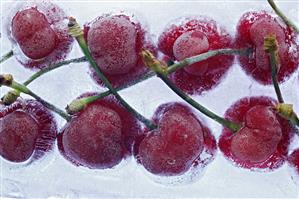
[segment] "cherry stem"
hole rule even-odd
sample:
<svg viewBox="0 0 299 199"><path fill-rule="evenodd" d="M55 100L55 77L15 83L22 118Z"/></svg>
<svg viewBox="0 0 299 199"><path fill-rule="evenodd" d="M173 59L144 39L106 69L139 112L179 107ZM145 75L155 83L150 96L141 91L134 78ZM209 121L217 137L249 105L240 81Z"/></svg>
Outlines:
<svg viewBox="0 0 299 199"><path fill-rule="evenodd" d="M145 64L147 66L156 73L159 78L161 78L164 83L173 91L184 100L199 111L215 121L228 128L234 132L236 132L242 127L241 125L228 120L224 118L219 116L206 108L197 102L185 93L180 89L167 77L168 73L167 66L164 65L151 54L150 51L146 50L142 52L142 57ZM190 63L188 64L193 64L194 62Z"/></svg>
<svg viewBox="0 0 299 199"><path fill-rule="evenodd" d="M76 58L68 60L63 61L56 64L51 65L44 68L35 73L24 82L23 81L23 85L27 86L28 85L36 79L45 74L51 71L61 67L61 66L68 65L72 63L79 63L87 61L88 60L84 57L79 57L81 58ZM16 90L12 91L10 91L2 97L4 104L8 105L11 104L19 97L21 92Z"/></svg>
<svg viewBox="0 0 299 199"><path fill-rule="evenodd" d="M70 120L70 116L67 113L48 102L43 99L28 88L26 86L15 81L13 79L11 75L0 75L0 80L2 80L4 81L0 81L0 86L4 85L5 86L12 88L20 92L30 95L46 107L51 110L55 112L68 121Z"/></svg>
<svg viewBox="0 0 299 199"><path fill-rule="evenodd" d="M132 107L119 95L117 91L112 85L110 82L105 76L95 62L90 53L83 35L83 32L81 28L74 18L70 18L69 21L69 33L74 37L75 37L85 56L95 71L98 77L102 80L105 85L111 92L120 102L120 103L140 121L146 125L150 130L157 128L157 126L149 120L139 113Z"/></svg>
<svg viewBox="0 0 299 199"><path fill-rule="evenodd" d="M81 58L76 58L68 60L63 61L56 64L51 65L40 70L27 79L23 84L27 86L28 85L36 79L46 73L61 67L61 66L68 65L72 63L79 63L87 61L88 60L84 57L79 57Z"/></svg>
<svg viewBox="0 0 299 199"><path fill-rule="evenodd" d="M251 53L252 49L250 48L245 48L243 49L219 49L210 51L205 53L187 58L168 67L167 70L167 75L176 71L177 70L182 68L207 59L214 56L221 55L227 55L238 54L242 56L247 56Z"/></svg>
<svg viewBox="0 0 299 199"><path fill-rule="evenodd" d="M13 56L13 51L12 50L10 51L4 55L0 58L0 64L7 60Z"/></svg>
<svg viewBox="0 0 299 199"><path fill-rule="evenodd" d="M275 12L287 25L291 27L298 33L299 33L299 28L290 20L286 17L283 13L276 5L273 0L267 0L270 5Z"/></svg>
<svg viewBox="0 0 299 199"><path fill-rule="evenodd" d="M264 40L264 47L265 51L269 54L269 58L271 69L271 75L272 81L275 91L277 98L279 103L284 103L284 101L282 95L277 78L278 68L279 62L278 51L278 47L279 47L275 36L273 35L268 35Z"/></svg>
<svg viewBox="0 0 299 199"><path fill-rule="evenodd" d="M179 69L194 63L202 61L207 59L213 56L226 54L227 55L237 54L245 56L248 56L252 50L249 48L246 49L220 49L214 50L198 55L188 58L185 59L172 65L167 68L167 74L174 72ZM126 85L125 85L115 88L116 91L120 91L129 87L135 85L148 79L156 75L156 73L152 71L150 71L141 77L133 81ZM96 100L100 99L109 95L112 94L110 90L104 92L97 95L83 98L79 99L81 102L77 102L81 108L85 108L82 104L86 103L90 103ZM67 109L68 112L73 114L76 111L80 111L81 109L77 106L76 106L75 110L70 110L70 106L68 106ZM73 103L72 101L70 105Z"/></svg>

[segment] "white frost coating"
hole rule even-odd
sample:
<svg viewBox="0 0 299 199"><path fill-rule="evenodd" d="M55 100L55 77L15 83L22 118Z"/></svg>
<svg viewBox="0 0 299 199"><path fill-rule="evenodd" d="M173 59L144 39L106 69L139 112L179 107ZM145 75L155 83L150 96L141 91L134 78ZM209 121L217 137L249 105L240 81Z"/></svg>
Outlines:
<svg viewBox="0 0 299 199"><path fill-rule="evenodd" d="M154 182L134 164L134 160L124 161L114 169L92 172L85 168L77 168L61 157L57 149L43 158L26 168L12 169L12 166L0 161L2 183L4 183L3 178L13 181L19 189L15 193L28 198L94 198L98 197L109 198L125 197L130 198L195 198L203 197L216 198L241 198L245 197L258 198L298 198L298 189L291 178L286 164L274 172L267 173L253 172L235 167L219 152L214 162L207 166L206 170L201 178L185 186L162 186ZM136 10L144 15L154 35L159 35L169 21L181 16L200 14L210 16L225 27L234 36L236 25L242 14L250 10L271 9L265 1L199 1L195 2L185 1L152 2L142 1L138 2L90 1L86 2L80 1L65 0L56 2L69 9L71 14L77 18L82 24L101 14L116 10ZM40 78L29 87L34 91L63 109L68 102L87 91L99 91L99 87L93 82L87 73L89 65L81 63L64 67ZM272 87L260 85L244 74L237 62L229 71L226 77L219 86L201 96L193 97L211 110L223 115L225 110L238 99L245 96L264 95L275 97ZM171 92L157 77L121 93L127 101L139 111L150 118L158 105L171 101L181 101L181 99ZM298 72L281 86L286 102L295 102L295 110L299 111L299 82ZM25 81L33 72L23 69L13 58L0 66L0 70L4 73L13 73L16 80ZM277 1L278 6L282 9L287 16L293 16L294 22L299 25L298 10L294 15L289 15L289 11L299 6L297 1ZM1 54L10 50L10 43L2 28L1 39ZM217 139L221 132L221 126L206 118L205 120ZM0 12L1 17L6 18L11 4L4 0L0 0L4 7ZM71 58L82 56L80 49L76 46L71 54ZM4 186L0 186L2 196L7 196L10 191L4 192ZM61 128L65 122L57 116L58 122ZM299 148L297 136L294 142L294 148ZM1 87L1 94L6 93L9 89Z"/></svg>

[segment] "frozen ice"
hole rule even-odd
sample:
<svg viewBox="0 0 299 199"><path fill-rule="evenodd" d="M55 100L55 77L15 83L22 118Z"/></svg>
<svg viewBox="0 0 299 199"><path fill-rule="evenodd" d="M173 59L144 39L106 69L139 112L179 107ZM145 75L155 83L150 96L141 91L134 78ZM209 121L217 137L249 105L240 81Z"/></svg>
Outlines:
<svg viewBox="0 0 299 199"><path fill-rule="evenodd" d="M227 161L219 151L215 160L207 166L202 176L191 184L174 186L167 186L154 182L152 178L147 175L133 159L127 159L119 166L113 169L92 172L88 169L74 166L63 158L56 147L53 152L27 167L17 167L0 158L0 197L13 198L101 198L117 198L121 197L132 198L158 197L163 198L219 197L230 198L235 197L240 198L244 197L299 198L299 187L293 181L287 164L273 172L261 173L238 168ZM265 9L272 10L266 1L239 1L233 0L211 1L140 1L79 1L65 0L56 2L64 8L82 24L90 21L104 13L108 13L114 10L136 10L147 21L152 33L157 37L170 21L181 16L200 15L207 15L226 27L230 34L235 35L235 27L241 15L248 11ZM78 63L60 68L38 79L29 86L33 91L62 109L75 98L79 95L88 91L103 91L103 89L96 85L88 75L88 63ZM210 109L222 115L228 107L241 97L263 95L275 97L272 86L263 86L257 83L243 72L236 61L229 71L227 75L217 87L194 98ZM154 78L121 92L122 96L142 114L150 118L158 106L163 103L182 100L172 92L157 78ZM299 113L299 80L297 71L290 79L281 85L285 101L294 103L294 109ZM4 22L9 14L13 0L0 0L1 9L0 13L1 21L0 56L11 49L11 44L7 37ZM33 72L22 67L13 57L12 58L0 66L1 73L12 73L17 81L24 82ZM298 6L299 2L295 0L288 0L284 1L276 1L278 5L295 23L299 25ZM205 120L217 140L221 132L221 126L209 119ZM75 44L69 58L81 57L82 53ZM297 135L290 147L290 152L299 146L299 140ZM60 128L65 124L64 120L56 116ZM9 89L1 87L0 96L6 93Z"/></svg>

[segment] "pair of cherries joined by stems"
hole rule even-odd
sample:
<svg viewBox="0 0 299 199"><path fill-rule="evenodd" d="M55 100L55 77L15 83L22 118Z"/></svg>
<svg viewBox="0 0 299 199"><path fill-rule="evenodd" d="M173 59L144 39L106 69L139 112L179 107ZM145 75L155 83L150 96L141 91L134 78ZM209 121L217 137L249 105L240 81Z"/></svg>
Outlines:
<svg viewBox="0 0 299 199"><path fill-rule="evenodd" d="M74 112L71 105L69 112L74 113L59 134L53 116L41 103L33 100L19 100L9 106L1 108L0 117L1 128L0 135L0 155L11 162L21 162L38 159L52 147L57 136L59 150L65 158L76 165L96 169L112 168L131 155L151 173L163 176L171 176L180 175L195 167L202 168L214 159L216 148L216 141L211 132L188 106L180 103L170 103L159 106L151 121L155 128L141 128L135 115L120 103L118 97L107 97L82 105L85 109ZM264 38L271 34L275 35L278 46L277 55L279 61L277 77L279 82L285 81L298 67L299 48L295 41L297 36L291 27L281 25L278 19L263 11L261 12L249 12L243 15L237 26L237 33L235 41L228 33L213 20L205 17L185 18L180 24L170 23L159 37L157 49L148 32L134 17L122 13L104 15L85 25L82 37L86 42L91 58L111 83L112 87L122 87L150 72L143 62L144 58L140 53L144 49L148 49L156 56L158 51L164 53L164 60L177 63L193 56L214 50L233 47L250 49L250 55L238 57L244 70L260 83L267 84L271 83L271 69L268 55L264 48ZM224 128L218 144L219 148L228 159L245 168L275 169L282 165L288 155L288 149L294 130L288 121L280 116L275 109L275 101L267 97L253 97L240 99L225 113L225 118L237 125L235 129ZM66 18L65 13L57 6L47 1L49 11L44 9L43 3L25 5L11 18L10 38L19 50L15 57L28 68L44 68L48 65L54 64L64 59L70 50L73 38L67 33L67 27L63 22ZM170 74L170 79L177 87L190 94L198 94L217 85L233 62L234 56L224 54L211 57L203 61L191 64ZM106 81L100 78L96 69L91 66L92 76L99 84L106 86ZM92 97L98 95L92 92L81 96L76 100ZM289 160L299 167L295 151Z"/></svg>

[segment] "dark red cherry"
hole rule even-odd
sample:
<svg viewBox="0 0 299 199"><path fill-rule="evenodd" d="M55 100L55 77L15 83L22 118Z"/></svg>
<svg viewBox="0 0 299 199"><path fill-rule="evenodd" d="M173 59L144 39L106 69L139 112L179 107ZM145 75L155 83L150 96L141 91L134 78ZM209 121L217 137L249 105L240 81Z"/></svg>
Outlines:
<svg viewBox="0 0 299 199"><path fill-rule="evenodd" d="M299 52L299 46L296 42L297 36L293 30L282 22L277 18L264 11L256 12L248 12L243 15L239 21L237 26L236 45L237 48L252 48L253 52L249 57L241 56L239 57L240 63L245 72L257 81L263 84L271 84L271 70L269 62L269 57L265 51L263 45L265 37L271 34L275 36L277 40L279 48L278 52L279 60L280 60L278 76L278 81L281 83L285 81L296 69L298 67L299 59L298 60Z"/></svg>
<svg viewBox="0 0 299 199"><path fill-rule="evenodd" d="M138 122L131 113L130 113L124 108L112 97L108 97L96 101L88 105L85 109L74 115L70 122L68 122L62 130L58 138L58 144L61 154L68 160L78 166L84 166L93 169L103 169L110 168L118 164L127 156L132 153L132 146L136 137L140 132L140 127ZM96 94L84 94L79 98Z"/></svg>
<svg viewBox="0 0 299 199"><path fill-rule="evenodd" d="M85 34L91 53L97 64L101 70L115 87L126 84L131 81L139 77L149 70L144 65L141 59L140 53L143 47L144 48L148 49L155 53L155 49L153 43L149 38L147 30L135 19L135 17L124 14L113 15L107 14L99 17L85 26ZM104 85L102 84L92 68L92 76L99 84Z"/></svg>
<svg viewBox="0 0 299 199"><path fill-rule="evenodd" d="M209 163L214 158L216 147L215 139L211 134L208 128L202 125L202 124L187 106L179 103L169 103L160 106L154 114L153 121L157 123L159 127L155 130L147 132L147 135L142 137L136 144L136 156L138 161L145 169L154 174L162 176L171 176L184 174L192 167L198 166L203 167ZM204 153L209 155L205 157L200 155Z"/></svg>
<svg viewBox="0 0 299 199"><path fill-rule="evenodd" d="M10 37L16 47L16 49L14 53L20 63L29 68L42 68L48 65L56 63L66 58L67 54L70 52L73 39L68 35L66 21L67 17L63 10L56 5L49 2L42 1L44 2L25 2L20 3L16 6L17 10L11 20Z"/></svg>
<svg viewBox="0 0 299 199"><path fill-rule="evenodd" d="M213 50L232 47L232 38L223 27L221 27L213 20L206 17L199 17L195 18L187 18L179 19L169 24L159 37L158 46L161 51L175 61L180 61L186 58L207 52ZM216 56L189 66L177 71L170 76L177 86L190 94L199 94L202 92L210 89L218 84L225 73L232 64L234 56Z"/></svg>
<svg viewBox="0 0 299 199"><path fill-rule="evenodd" d="M225 118L244 125L238 132L233 134L231 131L225 128L222 133L219 140L219 147L225 156L227 158L235 163L235 164L244 168L253 169L257 168L262 169L268 169L272 170L281 166L286 158L289 144L290 144L290 140L293 134L293 129L287 120L280 117L273 108L275 101L267 97L248 97L240 100L233 105L226 111Z"/></svg>
<svg viewBox="0 0 299 199"><path fill-rule="evenodd" d="M12 162L24 162L28 160L31 162L38 159L43 156L47 152L51 150L55 141L57 132L57 128L56 123L52 114L44 107L38 102L33 100L32 100L19 100L9 106L0 108L0 155L5 159Z"/></svg>

